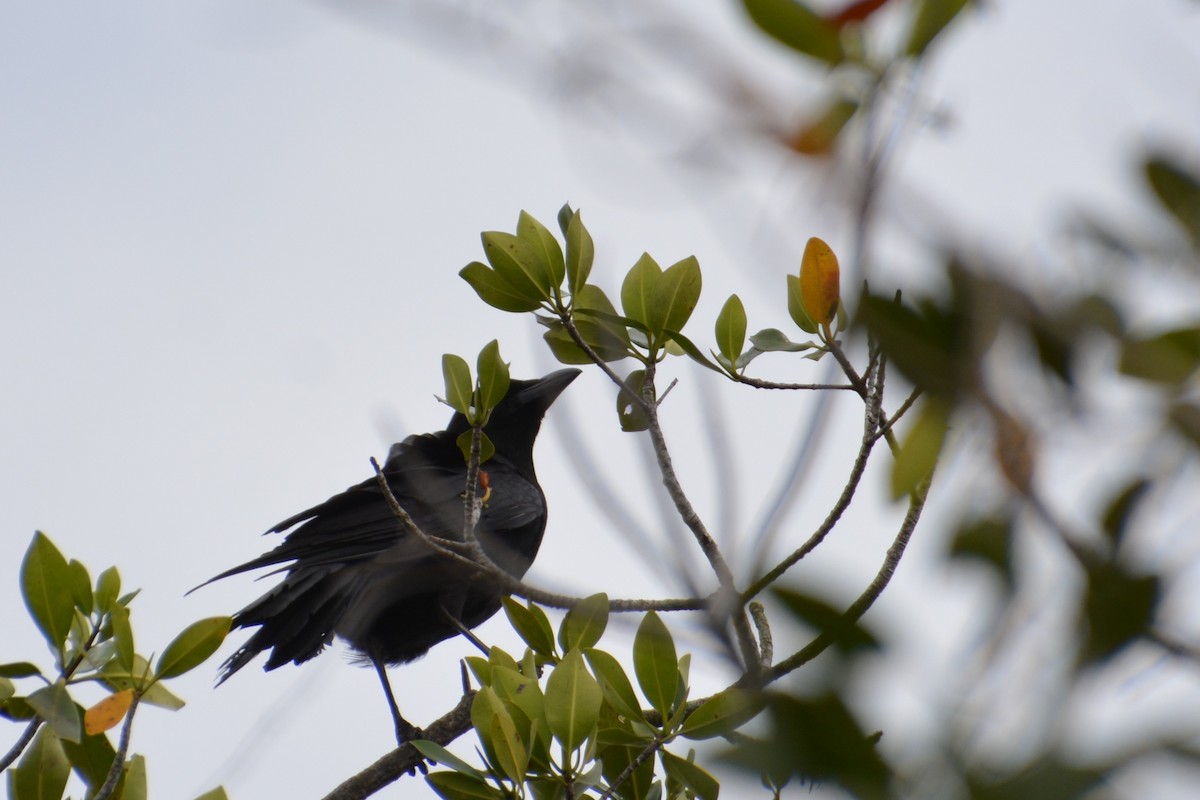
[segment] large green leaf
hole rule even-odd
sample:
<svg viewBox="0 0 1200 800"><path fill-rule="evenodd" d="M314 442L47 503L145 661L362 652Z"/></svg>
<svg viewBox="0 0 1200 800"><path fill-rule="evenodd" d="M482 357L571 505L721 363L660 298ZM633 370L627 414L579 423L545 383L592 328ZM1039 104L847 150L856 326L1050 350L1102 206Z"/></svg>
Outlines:
<svg viewBox="0 0 1200 800"><path fill-rule="evenodd" d="M38 689L25 698L29 704L37 713L52 728L59 739L78 743L83 736L82 723L79 708L70 696L66 686L60 681Z"/></svg>
<svg viewBox="0 0 1200 800"><path fill-rule="evenodd" d="M607 625L609 613L609 600L607 594L599 593L588 597L567 612L560 627L558 639L564 652L575 649L591 648L600 640Z"/></svg>
<svg viewBox="0 0 1200 800"><path fill-rule="evenodd" d="M11 800L61 800L70 774L70 765L59 738L49 727L43 726L37 733L13 772L10 786L12 790Z"/></svg>
<svg viewBox="0 0 1200 800"><path fill-rule="evenodd" d="M539 617L531 608L523 605L511 597L504 597L501 602L511 625L530 648L540 655L551 657L555 655L554 636L548 621L543 614Z"/></svg>
<svg viewBox="0 0 1200 800"><path fill-rule="evenodd" d="M609 653L601 650L589 649L584 654L600 683L605 699L616 712L632 722L644 722L644 717L631 683L619 661Z"/></svg>
<svg viewBox="0 0 1200 800"><path fill-rule="evenodd" d="M566 264L568 284L573 294L578 294L585 285L593 265L594 255L594 244L591 236L584 225L579 210L572 213L564 232L566 241Z"/></svg>
<svg viewBox="0 0 1200 800"><path fill-rule="evenodd" d="M695 256L690 256L665 269L655 282L648 310L648 328L658 336L665 330L681 331L693 312L700 296L702 287L701 269Z"/></svg>
<svg viewBox="0 0 1200 800"><path fill-rule="evenodd" d="M500 354L498 340L492 340L482 349L477 358L477 374L479 386L481 412L489 412L506 396L510 383L509 366L503 360Z"/></svg>
<svg viewBox="0 0 1200 800"><path fill-rule="evenodd" d="M63 741L62 746L74 770L86 782L93 792L103 784L115 755L115 749L105 734L84 735L82 742L76 743Z"/></svg>
<svg viewBox="0 0 1200 800"><path fill-rule="evenodd" d="M570 752L582 745L598 722L602 700L602 692L598 683L588 670L581 651L575 650L567 653L551 673L547 681L545 703L546 718L552 735Z"/></svg>
<svg viewBox="0 0 1200 800"><path fill-rule="evenodd" d="M498 274L524 297L545 300L551 300L551 277L547 265L542 262L534 248L518 236L504 232L492 231L481 235L486 258Z"/></svg>
<svg viewBox="0 0 1200 800"><path fill-rule="evenodd" d="M442 363L446 401L454 410L466 416L470 416L474 389L468 364L462 357L454 354L443 354Z"/></svg>
<svg viewBox="0 0 1200 800"><path fill-rule="evenodd" d="M726 735L736 730L759 714L764 707L764 703L757 693L735 687L714 695L705 701L688 716L680 730L681 735L691 739L705 739Z"/></svg>
<svg viewBox="0 0 1200 800"><path fill-rule="evenodd" d="M644 253L627 273L622 285L621 294L622 307L625 316L642 325L653 334L661 333L661 327L656 330L652 324L655 291L663 271L648 253Z"/></svg>
<svg viewBox="0 0 1200 800"><path fill-rule="evenodd" d="M189 626L167 645L159 659L155 672L159 679L168 679L182 675L205 661L220 647L232 624L232 619L228 617L212 617L195 622Z"/></svg>
<svg viewBox="0 0 1200 800"><path fill-rule="evenodd" d="M509 283L494 270L480 262L471 262L459 272L460 276L471 286L485 303L500 310L516 313L534 311L541 307L541 299L536 295L527 294Z"/></svg>
<svg viewBox="0 0 1200 800"><path fill-rule="evenodd" d="M833 65L843 61L844 53L837 30L805 5L795 0L743 0L743 6L750 17L759 28L776 40L798 52Z"/></svg>
<svg viewBox="0 0 1200 800"><path fill-rule="evenodd" d="M660 758L667 775L690 789L701 800L717 800L719 793L719 785L716 779L704 769L692 762L679 757L663 749L660 753Z"/></svg>
<svg viewBox="0 0 1200 800"><path fill-rule="evenodd" d="M519 237L528 244L548 276L550 288L555 289L561 286L565 275L565 264L562 250L557 240L549 230L533 216L522 210L519 216L517 231Z"/></svg>
<svg viewBox="0 0 1200 800"><path fill-rule="evenodd" d="M679 669L675 646L671 634L659 616L652 610L645 614L635 637L633 652L635 673L643 694L654 708L666 719L676 699L679 681Z"/></svg>
<svg viewBox="0 0 1200 800"><path fill-rule="evenodd" d="M26 552L21 569L21 585L23 598L32 617L53 651L60 654L69 632L74 613L74 602L71 591L71 575L67 560L46 535L39 531L34 536Z"/></svg>
<svg viewBox="0 0 1200 800"><path fill-rule="evenodd" d="M747 328L747 316L741 299L734 293L728 299L719 313L715 323L715 335L718 351L731 365L735 364L744 347Z"/></svg>

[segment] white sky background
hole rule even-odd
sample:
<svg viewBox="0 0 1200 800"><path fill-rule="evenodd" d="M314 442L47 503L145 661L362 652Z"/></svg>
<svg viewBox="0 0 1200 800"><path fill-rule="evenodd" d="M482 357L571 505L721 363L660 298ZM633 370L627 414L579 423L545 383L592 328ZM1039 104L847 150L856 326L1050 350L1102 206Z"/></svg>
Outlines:
<svg viewBox="0 0 1200 800"><path fill-rule="evenodd" d="M756 151L711 178L662 165L659 150L638 145L637 128L602 128L581 98L544 92L558 77L507 61L521 41L456 53L448 40L406 20L404 3L362 5L373 13L342 13L333 3L184 3L3 3L0 10L0 563L1 660L50 660L20 601L18 563L35 528L93 571L117 564L128 587L143 587L133 612L139 652L157 650L195 618L234 612L266 587L238 577L184 598L187 588L272 546L259 531L369 475L368 459L405 434L440 428L450 412L435 401L443 351L472 356L495 336L520 378L553 368L531 321L485 308L455 273L480 254L479 230L511 230L522 207L549 224L564 201L583 209L599 251L593 279L610 291L643 249L665 265L694 252L707 284L690 333L701 342L728 292L741 292L755 329L787 323L781 288L810 234L847 248L849 229L828 170L789 171L778 154ZM1075 3L1000 2L950 36L925 79L924 96L954 119L945 131L916 130L900 147L900 197L933 199L953 230L979 232L1035 269L1068 201L1085 200L1118 215L1138 214L1133 147L1161 136L1194 144L1199 124L1200 10L1183 1ZM134 749L147 755L154 798L189 798L222 782L234 798L318 796L389 749L391 725L372 671L350 668L340 651L265 675L255 663L213 693L214 662L171 684L190 704L177 714L144 707L135 724ZM659 491L632 442L616 430L611 386L591 371L571 387L543 430L537 465L551 504L550 528L530 581L582 594L659 595L683 591L660 583L662 564L640 562L609 527L565 461L557 427L573 418L592 448L593 470L625 489L640 510ZM764 397L723 387L679 360L665 369L679 379L668 429L685 481L705 515L718 519L720 484L703 465L709 451L698 395L713 395L735 423L741 535L751 535L809 398ZM875 613L878 630L907 619L937 619L897 648L913 679L884 712L920 724L923 703L945 668L906 653L962 653L976 596L940 564L930 524ZM849 601L876 569L899 515L883 502L883 471L874 470L846 530L862 535L798 577ZM472 649L458 639L393 674L401 707L418 724L448 709L458 696L458 659ZM771 53L726 6L709 4L700 19L735 56L767 69L781 119L790 117L789 57ZM832 451L797 500L798 530L812 530L852 455ZM531 42L563 36L562 19L541 3L515 4L538 14ZM654 142L671 144L680 129L649 121ZM383 796L426 796L424 783L406 781ZM487 641L514 644L495 620L480 631ZM834 417L857 440L852 402Z"/></svg>

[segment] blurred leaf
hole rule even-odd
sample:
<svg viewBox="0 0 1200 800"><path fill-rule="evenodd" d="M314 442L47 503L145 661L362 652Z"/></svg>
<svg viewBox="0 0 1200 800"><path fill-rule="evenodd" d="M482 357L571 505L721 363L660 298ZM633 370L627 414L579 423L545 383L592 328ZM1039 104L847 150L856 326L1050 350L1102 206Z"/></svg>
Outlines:
<svg viewBox="0 0 1200 800"><path fill-rule="evenodd" d="M860 623L847 621L843 611L816 597L788 589L777 588L772 591L793 615L813 628L832 637L834 646L844 653L852 654L860 650L877 650L880 646L879 640Z"/></svg>
<svg viewBox="0 0 1200 800"><path fill-rule="evenodd" d="M588 597L567 612L560 627L558 639L564 652L575 649L591 648L600 640L607 626L609 613L609 600L606 593L598 593Z"/></svg>
<svg viewBox="0 0 1200 800"><path fill-rule="evenodd" d="M61 800L70 774L70 765L59 739L50 728L44 726L38 730L33 740L22 756L17 766L11 773L11 800Z"/></svg>
<svg viewBox="0 0 1200 800"><path fill-rule="evenodd" d="M965 775L970 800L1062 800L1066 798L1080 798L1094 796L1089 792L1107 781L1107 776L1103 770L1076 767L1063 763L1056 755L1048 754L1016 775L997 782L994 774L982 775L969 772Z"/></svg>
<svg viewBox="0 0 1200 800"><path fill-rule="evenodd" d="M104 570L98 577L96 583L96 589L94 594L95 606L101 613L107 613L115 603L120 591L120 578L116 566Z"/></svg>
<svg viewBox="0 0 1200 800"><path fill-rule="evenodd" d="M543 626L538 618L529 607L523 605L511 597L505 595L502 599L503 606L510 623L514 629L531 649L535 652L548 657L555 655L554 637L548 622Z"/></svg>
<svg viewBox="0 0 1200 800"><path fill-rule="evenodd" d="M973 378L973 361L962 356L963 349L969 346L972 336L961 313L953 309L944 309L931 303L923 303L919 311L889 299L867 294L860 303L859 312L869 331L891 361L912 383L925 391L953 398L962 386L969 385Z"/></svg>
<svg viewBox="0 0 1200 800"><path fill-rule="evenodd" d="M13 678L19 678L28 677L41 674L40 670L35 664L28 662L12 662L4 664L0 664L0 677Z"/></svg>
<svg viewBox="0 0 1200 800"><path fill-rule="evenodd" d="M220 647L232 624L232 619L228 617L213 617L198 621L190 625L168 644L160 657L155 671L159 679L168 679L184 674L205 661Z"/></svg>
<svg viewBox="0 0 1200 800"><path fill-rule="evenodd" d="M477 374L479 385L481 412L489 412L497 406L507 393L510 383L509 366L503 360L500 354L498 340L492 340L482 349L477 358Z"/></svg>
<svg viewBox="0 0 1200 800"><path fill-rule="evenodd" d="M1168 155L1161 153L1148 158L1144 166L1147 180L1162 205L1171 213L1190 239L1194 248L1200 249L1200 178Z"/></svg>
<svg viewBox="0 0 1200 800"><path fill-rule="evenodd" d="M59 739L75 742L81 741L83 735L82 722L78 707L72 699L65 684L61 680L38 689L26 697L27 702L48 725L52 728Z"/></svg>
<svg viewBox="0 0 1200 800"><path fill-rule="evenodd" d="M535 311L541 307L540 298L528 296L514 287L501 277L497 272L480 262L471 262L458 273L471 286L485 303L499 310L516 313Z"/></svg>
<svg viewBox="0 0 1200 800"><path fill-rule="evenodd" d="M800 274L800 289L804 310L811 321L819 325L829 325L835 319L840 301L840 270L837 257L827 243L816 237L810 237L803 253Z"/></svg>
<svg viewBox="0 0 1200 800"><path fill-rule="evenodd" d="M804 125L788 140L788 146L800 153L811 156L823 156L829 154L842 131L857 112L859 105L857 101L842 97L838 97L827 103L816 116L807 119Z"/></svg>
<svg viewBox="0 0 1200 800"><path fill-rule="evenodd" d="M101 734L84 736L80 743L62 742L63 748L74 770L94 792L104 783L115 756L115 750L107 737Z"/></svg>
<svg viewBox="0 0 1200 800"><path fill-rule="evenodd" d="M1150 381L1172 384L1180 384L1194 374L1200 364L1200 328L1192 327L1167 332L1145 339L1130 339L1125 342L1120 361L1119 369L1124 374Z"/></svg>
<svg viewBox="0 0 1200 800"><path fill-rule="evenodd" d="M1086 665L1103 661L1120 651L1133 640L1147 631L1153 620L1159 597L1159 578L1154 575L1133 575L1117 563L1106 563L1089 567L1087 574L1087 586L1081 611L1083 628L1086 632L1080 657Z"/></svg>
<svg viewBox="0 0 1200 800"><path fill-rule="evenodd" d="M467 762L437 743L427 740L415 740L409 743L425 758L438 764L450 767L458 772L477 777L482 778L484 774Z"/></svg>
<svg viewBox="0 0 1200 800"><path fill-rule="evenodd" d="M1015 584L1012 563L1012 549L1013 521L1010 517L990 516L965 522L956 530L951 541L948 554L953 557L975 559L995 569L1001 579L1006 590L1011 592Z"/></svg>
<svg viewBox="0 0 1200 800"><path fill-rule="evenodd" d="M83 716L84 732L89 736L104 733L121 723L132 704L134 693L132 689L127 689L109 695L87 709Z"/></svg>
<svg viewBox="0 0 1200 800"><path fill-rule="evenodd" d="M621 295L622 306L625 316L642 325L652 334L661 333L661 327L655 331L652 322L656 287L663 273L660 267L647 253L643 253L627 274L622 284Z"/></svg>
<svg viewBox="0 0 1200 800"><path fill-rule="evenodd" d="M52 651L61 654L69 631L74 613L74 603L71 593L63 590L72 584L67 560L43 532L37 531L34 536L25 554L21 569L21 588L24 601L35 623L44 636Z"/></svg>
<svg viewBox="0 0 1200 800"><path fill-rule="evenodd" d="M666 750L660 750L660 759L668 776L678 781L691 790L701 800L717 800L719 793L719 784L713 776L693 762L681 758Z"/></svg>
<svg viewBox="0 0 1200 800"><path fill-rule="evenodd" d="M660 617L652 610L645 614L635 637L633 651L635 673L643 694L654 708L666 719L676 698L679 682L678 661L672 636Z"/></svg>
<svg viewBox="0 0 1200 800"><path fill-rule="evenodd" d="M458 772L443 771L431 773L426 776L426 781L439 797L449 800L505 800L506 795L486 782L481 778Z"/></svg>
<svg viewBox="0 0 1200 800"><path fill-rule="evenodd" d="M195 798L194 800L229 800L228 796L223 787L217 787Z"/></svg>
<svg viewBox="0 0 1200 800"><path fill-rule="evenodd" d="M851 22L862 22L888 2L888 0L857 0L850 3L840 11L826 16L827 23L839 28Z"/></svg>
<svg viewBox="0 0 1200 800"><path fill-rule="evenodd" d="M619 422L622 430L628 432L645 431L649 425L649 419L637 399L642 397L644 383L645 371L640 369L631 372L627 375L616 399Z"/></svg>
<svg viewBox="0 0 1200 800"><path fill-rule="evenodd" d="M910 56L921 56L935 38L942 32L967 5L968 0L917 0L916 7L905 53Z"/></svg>
<svg viewBox="0 0 1200 800"><path fill-rule="evenodd" d="M757 693L734 687L714 695L704 702L687 717L680 731L683 736L692 739L705 739L726 735L736 730L759 714L764 707L764 703Z"/></svg>
<svg viewBox="0 0 1200 800"><path fill-rule="evenodd" d="M0 677L0 702L6 701L17 693L15 686L11 680L4 677Z"/></svg>
<svg viewBox="0 0 1200 800"><path fill-rule="evenodd" d="M695 256L689 256L667 268L655 282L648 313L648 328L658 336L667 330L682 331L694 310L700 296L702 287L701 269Z"/></svg>
<svg viewBox="0 0 1200 800"><path fill-rule="evenodd" d="M540 301L551 299L551 278L547 265L540 260L536 251L520 237L505 232L491 231L481 235L486 258L498 274L525 299Z"/></svg>
<svg viewBox="0 0 1200 800"><path fill-rule="evenodd" d="M1145 478L1138 478L1125 487L1112 501L1105 512L1102 521L1104 531L1115 549L1119 547L1124 539L1130 518L1134 513L1150 487L1150 481Z"/></svg>
<svg viewBox="0 0 1200 800"><path fill-rule="evenodd" d="M631 683L619 661L612 655L604 651L589 648L584 654L599 681L604 697L617 713L632 721L640 722L644 719Z"/></svg>
<svg viewBox="0 0 1200 800"><path fill-rule="evenodd" d="M564 230L566 244L566 264L568 284L573 295L577 295L585 285L593 265L594 255L594 243L582 220L580 212L575 210Z"/></svg>
<svg viewBox="0 0 1200 800"><path fill-rule="evenodd" d="M550 731L568 752L573 751L583 744L598 721L602 700L602 692L599 685L587 669L581 651L574 650L567 653L551 673L547 681L545 696L545 712Z"/></svg>
<svg viewBox="0 0 1200 800"><path fill-rule="evenodd" d="M560 288L565 276L565 263L562 250L557 240L549 230L533 216L522 210L519 216L517 231L518 236L530 247L549 279L549 288L555 289Z"/></svg>
<svg viewBox="0 0 1200 800"><path fill-rule="evenodd" d="M1193 403L1180 401L1172 404L1168 413L1168 419L1178 432L1187 437L1196 446L1200 446L1200 407Z"/></svg>
<svg viewBox="0 0 1200 800"><path fill-rule="evenodd" d="M741 300L737 295L732 294L722 308L715 322L715 336L719 353L726 358L730 364L735 364L744 347L747 327L747 316Z"/></svg>
<svg viewBox="0 0 1200 800"><path fill-rule="evenodd" d="M766 33L789 48L835 66L843 60L844 54L837 29L829 24L806 6L794 0L743 0L743 6L755 24Z"/></svg>
<svg viewBox="0 0 1200 800"><path fill-rule="evenodd" d="M925 401L915 421L903 440L893 465L891 479L891 491L893 499L899 499L914 491L931 476L941 453L949 423L948 410L944 404L931 398Z"/></svg>

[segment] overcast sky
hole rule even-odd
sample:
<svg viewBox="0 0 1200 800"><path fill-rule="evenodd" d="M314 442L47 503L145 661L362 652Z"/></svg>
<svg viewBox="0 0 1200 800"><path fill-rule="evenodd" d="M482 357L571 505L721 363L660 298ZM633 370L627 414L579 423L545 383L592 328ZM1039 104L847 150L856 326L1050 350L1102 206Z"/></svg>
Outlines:
<svg viewBox="0 0 1200 800"><path fill-rule="evenodd" d="M628 97L575 93L555 60L613 46L600 11L593 20L536 2L515 3L508 22L529 14L528 38L498 38L475 26L456 38L420 3L208 2L6 3L0 5L0 560L1 661L50 661L22 606L16 582L19 560L36 528L93 571L118 564L128 587L143 587L133 609L139 652L157 651L191 620L235 611L265 588L242 576L184 598L185 590L273 545L257 535L279 520L369 476L369 459L406 434L442 428L450 412L438 402L441 353L473 354L494 337L519 378L552 369L531 321L483 307L456 272L480 254L479 231L512 228L522 207L550 225L563 201L582 209L597 244L595 280L611 291L643 249L665 264L694 253L706 272L695 335L707 341L710 321L730 291L741 292L755 329L786 323L780 290L808 235L849 247L842 191L828 167L792 168L772 149L720 141L693 166L664 159L706 124L704 81L661 74L667 88ZM922 113L899 142L896 200L883 226L926 225L1025 255L1032 271L1073 201L1137 217L1135 147L1156 140L1197 142L1200 11L1185 1L1073 3L996 2L949 37L922 80L919 107L947 121L931 127ZM388 750L392 727L372 672L349 667L340 648L304 666L264 674L253 666L212 692L216 661L173 685L190 703L178 714L144 707L135 723L134 750L147 754L153 797L188 798L222 783L234 798L320 795ZM550 529L530 581L579 594L666 595L683 589L615 533L564 456L567 426L587 444L588 467L628 497L661 549L665 533L652 500L660 491L633 439L616 433L612 388L594 371L573 384L544 426L537 462L551 505ZM731 414L740 505L727 535L751 536L811 398L747 397L676 361L667 370L680 379L669 429L689 489L706 515L720 516L723 481L702 466L712 447L704 415ZM761 89L784 121L814 83L793 77L790 57L762 45L733 7L677 3L735 59L767 76ZM884 501L884 471L870 473L856 541L831 550L828 570L808 578L848 601L876 568L899 512ZM400 704L420 724L451 708L459 693L457 660L471 649L459 639L395 673ZM919 542L896 579L894 607L880 610L882 626L932 587L977 602L937 561L938 544ZM798 529L810 530L850 460L835 446L797 500ZM914 650L965 631L970 604L947 611L945 631L918 633ZM913 686L884 713L919 717L924 688ZM854 404L836 399L833 420L853 431ZM514 641L495 620L480 635L505 646ZM388 796L425 796L425 787L411 780ZM711 689L728 676L715 666L699 679Z"/></svg>

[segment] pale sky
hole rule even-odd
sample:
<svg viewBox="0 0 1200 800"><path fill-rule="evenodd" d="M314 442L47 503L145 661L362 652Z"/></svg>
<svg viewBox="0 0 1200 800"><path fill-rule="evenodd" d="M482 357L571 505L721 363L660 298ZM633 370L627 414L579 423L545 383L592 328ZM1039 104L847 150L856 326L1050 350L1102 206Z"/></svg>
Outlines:
<svg viewBox="0 0 1200 800"><path fill-rule="evenodd" d="M481 255L480 230L511 230L522 208L551 226L563 201L582 209L598 247L594 280L611 292L643 249L665 264L694 253L704 269L705 292L690 331L708 343L713 318L730 291L743 295L755 329L787 323L780 287L812 234L846 249L849 230L836 173L825 167L790 168L781 154L743 139L716 143L726 162L692 169L661 155L709 125L705 82L669 74L639 98L571 95L544 42L584 61L605 52L605 17L570 14L550 2L514 3L510 18L529 14L528 39L500 40L467 25L465 53L416 3L131 2L0 3L0 433L0 618L6 619L0 661L51 662L20 601L18 563L35 528L96 573L113 563L141 594L133 608L138 650L149 655L195 618L234 612L266 588L242 576L184 598L186 589L273 546L259 532L371 474L368 462L405 434L442 428L450 410L437 403L442 352L473 355L494 337L519 378L553 369L534 322L482 306L456 272ZM1142 214L1133 149L1149 141L1197 142L1200 6L1182 1L1072 3L994 2L946 39L920 85L919 107L949 119L943 127L914 124L899 138L897 178L882 220L889 282L920 281L913 242L932 229L1020 255L1033 275L1071 204L1083 201L1126 220ZM218 658L170 686L189 702L179 713L144 707L135 721L133 750L147 754L153 798L189 798L223 783L233 798L319 796L390 749L391 723L372 672L351 667L340 647L308 664L265 674L253 664L215 692L210 689ZM655 537L665 536L653 499L661 492L631 437L617 432L612 388L593 370L572 385L546 422L536 456L551 508L549 530L530 582L580 594L662 596L682 590L622 543L565 460L560 429L572 421L589 447L590 466L630 499ZM700 511L718 519L721 481L706 468L705 395L733 419L741 536L751 535L812 398L764 397L722 385L680 360L663 368L680 380L668 432ZM912 679L880 712L919 727L947 658L963 654L977 593L941 565L931 523L878 609L880 627L938 616L937 631L918 626L897 650ZM876 569L899 513L885 501L886 470L875 465L849 527L863 538L832 545L824 568L796 576L849 601ZM792 79L792 58L760 43L734 8L707 2L693 21L766 78L760 89L782 121L811 98L812 78ZM454 705L465 641L452 640L392 677L406 717L424 723ZM849 456L835 445L796 501L796 528L810 531L845 472ZM646 98L676 97L694 119L637 113ZM827 446L858 424L852 403L838 399ZM382 797L427 797L425 784L407 779ZM729 678L715 665L700 676L698 692ZM499 619L479 635L515 647ZM823 368L804 362L795 379L815 379ZM618 630L607 643L624 655L629 637Z"/></svg>

